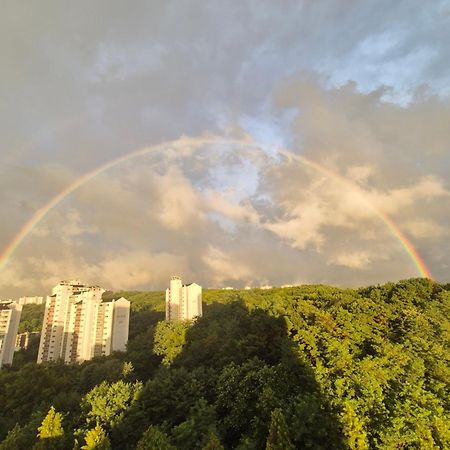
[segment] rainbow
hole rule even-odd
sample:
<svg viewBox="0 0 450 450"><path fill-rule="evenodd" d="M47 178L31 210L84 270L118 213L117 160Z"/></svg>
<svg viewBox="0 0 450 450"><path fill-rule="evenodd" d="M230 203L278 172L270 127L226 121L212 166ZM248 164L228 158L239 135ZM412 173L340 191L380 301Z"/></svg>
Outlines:
<svg viewBox="0 0 450 450"><path fill-rule="evenodd" d="M179 139L128 153L110 161L83 175L73 181L47 203L38 209L33 215L21 228L17 234L5 248L0 255L0 270L3 269L14 252L23 241L50 211L72 193L100 174L120 164L149 153L171 148L184 148L191 146L193 142L198 145L202 142L209 143L206 140L181 137Z"/></svg>
<svg viewBox="0 0 450 450"><path fill-rule="evenodd" d="M414 264L419 275L424 278L433 279L432 274L412 243L393 220L385 213L381 211L368 201L368 200L355 186L342 176L333 172L326 168L302 156L293 153L285 149L278 148L278 152L283 155L289 160L295 160L335 181L356 194L369 210L381 220L387 227L390 232L400 243Z"/></svg>
<svg viewBox="0 0 450 450"><path fill-rule="evenodd" d="M26 222L0 255L0 271L4 268L17 248L50 211L72 193L100 174L120 164L138 157L154 152L173 149L184 152L189 149L211 144L236 145L240 147L259 147L247 139L237 140L214 136L210 136L194 138L182 136L178 139L138 150L118 157L77 178L48 202L37 210L30 219ZM432 279L431 273L411 242L389 216L370 203L348 180L313 161L282 148L276 147L277 151L291 161L295 160L337 182L354 192L356 192L370 210L386 225L390 232L400 243L417 269L418 274L422 277Z"/></svg>

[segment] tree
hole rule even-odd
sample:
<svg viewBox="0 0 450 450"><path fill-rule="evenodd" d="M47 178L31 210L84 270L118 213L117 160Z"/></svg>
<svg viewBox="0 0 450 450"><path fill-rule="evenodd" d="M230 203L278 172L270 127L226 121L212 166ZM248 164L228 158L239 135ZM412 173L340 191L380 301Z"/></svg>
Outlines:
<svg viewBox="0 0 450 450"><path fill-rule="evenodd" d="M62 417L61 413L55 411L55 409L52 405L51 408L42 422L41 426L38 427L38 435L39 441L35 444L34 449L56 449L63 448L64 444L64 431L62 425Z"/></svg>
<svg viewBox="0 0 450 450"><path fill-rule="evenodd" d="M269 391L276 389L275 382L282 388L285 383L280 382L278 367L270 367L255 357L241 365L231 363L221 371L217 384L216 391L217 399L215 404L217 417L220 424L219 428L225 446L235 448L244 437L251 437L253 441L259 437L260 443L259 447L264 446L264 435L267 429L268 416L274 408L273 404L266 413L267 417L262 426L260 418L264 415L266 408L278 394L269 395Z"/></svg>
<svg viewBox="0 0 450 450"><path fill-rule="evenodd" d="M200 448L204 443L206 438L215 430L216 424L216 420L214 407L208 404L204 398L200 398L195 405L191 408L187 419L172 430L173 441L177 446L186 450L192 450Z"/></svg>
<svg viewBox="0 0 450 450"><path fill-rule="evenodd" d="M219 438L217 437L216 433L212 432L211 431L208 441L202 450L224 450L224 448L220 442Z"/></svg>
<svg viewBox="0 0 450 450"><path fill-rule="evenodd" d="M32 414L32 415L28 423L22 426L16 423L16 424L8 433L4 440L0 444L0 450L15 450L32 449L36 439L36 431L39 425L42 423L43 417L42 413L36 412Z"/></svg>
<svg viewBox="0 0 450 450"><path fill-rule="evenodd" d="M325 286L303 286L266 290L204 290L205 315L193 323L158 324L157 355L153 352L154 336L157 325L164 315L164 293L129 293L133 301L127 354L115 354L76 365L27 363L25 357L16 367L0 370L0 450L72 448L72 433L78 438L77 449L84 445L86 433L98 424L104 429L113 448L132 450L151 424L166 434L167 443L188 450L217 445L211 435L216 433L224 447L245 450L265 448L274 409L281 408L289 429L289 439L294 447L315 450L385 448L450 448L448 392L450 388L450 285L415 279L358 289L343 289ZM55 429L62 428L63 417L64 431L61 437L50 437ZM280 441L275 426L272 447ZM142 388L134 380L142 380L146 385Z"/></svg>
<svg viewBox="0 0 450 450"><path fill-rule="evenodd" d="M148 381L140 393L139 398L127 413L122 422L117 425L111 435L113 444L121 448L135 444L135 436L138 436L151 425L160 426L164 429L171 428L183 423L189 418L193 408L202 396L211 404L212 403L217 375L214 370L202 367L190 371L171 367L160 369L154 378ZM135 430L142 430L138 435Z"/></svg>
<svg viewBox="0 0 450 450"><path fill-rule="evenodd" d="M0 450L20 450L21 446L21 428L17 423L8 433L5 439L5 440L0 443Z"/></svg>
<svg viewBox="0 0 450 450"><path fill-rule="evenodd" d="M77 384L77 375L79 371L77 367L62 364L58 362L45 364L28 363L17 371L0 370L0 440L4 438L7 432L14 427L15 423L26 424L33 412L42 411L47 412L52 404L58 411L68 411L76 408L79 402L79 397L74 404L75 397L74 395ZM38 423L42 423L42 415ZM34 432L36 438L36 426Z"/></svg>
<svg viewBox="0 0 450 450"><path fill-rule="evenodd" d="M102 427L98 423L94 428L88 431L85 437L86 444L82 447L82 450L110 450L111 446L109 439Z"/></svg>
<svg viewBox="0 0 450 450"><path fill-rule="evenodd" d="M266 450L295 450L289 438L288 428L287 427L284 416L280 408L276 408L278 409L273 410L271 416L271 421L269 431L269 435L266 444Z"/></svg>
<svg viewBox="0 0 450 450"><path fill-rule="evenodd" d="M164 365L169 366L181 352L186 342L186 333L192 322L186 321L165 322L163 321L158 323L155 330L154 345L154 353L163 357L162 361Z"/></svg>
<svg viewBox="0 0 450 450"><path fill-rule="evenodd" d="M62 425L62 417L60 413L56 412L54 407L52 406L43 421L41 425L38 429L38 437L41 439L54 438L58 438L63 436L64 432Z"/></svg>
<svg viewBox="0 0 450 450"><path fill-rule="evenodd" d="M139 441L137 445L136 450L176 450L176 447L172 446L167 435L156 427L150 426L145 432Z"/></svg>
<svg viewBox="0 0 450 450"><path fill-rule="evenodd" d="M134 371L134 367L132 363L132 362L125 361L123 364L122 371L123 378L126 379L132 376Z"/></svg>
<svg viewBox="0 0 450 450"><path fill-rule="evenodd" d="M121 380L115 383L103 382L99 385L93 388L82 400L82 405L85 412L87 424L100 424L110 429L114 427L120 421L124 414L136 400L142 387L142 382L128 383Z"/></svg>
<svg viewBox="0 0 450 450"><path fill-rule="evenodd" d="M344 410L341 415L343 428L343 433L346 439L346 443L349 449L354 450L367 450L369 447L367 441L367 435L364 429L362 422L356 413L353 406L349 401L344 404Z"/></svg>

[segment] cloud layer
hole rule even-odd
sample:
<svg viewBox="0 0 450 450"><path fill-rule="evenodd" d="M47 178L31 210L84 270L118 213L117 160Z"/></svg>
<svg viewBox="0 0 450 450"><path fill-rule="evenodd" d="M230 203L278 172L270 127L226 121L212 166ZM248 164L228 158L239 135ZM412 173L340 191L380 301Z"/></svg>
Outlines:
<svg viewBox="0 0 450 450"><path fill-rule="evenodd" d="M388 215L411 240L437 279L447 281L450 262L450 149L450 68L450 6L448 1L424 3L330 2L289 2L282 6L267 2L191 2L188 8L173 2L135 2L132 7L116 2L97 2L93 5L42 5L26 8L15 2L8 2L0 20L2 58L0 120L0 197L4 219L0 224L0 245L5 248L34 212L80 175L131 151L187 136L200 141L210 135L224 138L222 142L168 148L124 163L96 177L55 207L24 241L0 273L0 297L46 293L58 279L77 277L115 289L151 289L164 287L172 273L208 286L276 285L311 282L358 285L417 275L416 267L374 210ZM285 156L280 146L312 163Z"/></svg>

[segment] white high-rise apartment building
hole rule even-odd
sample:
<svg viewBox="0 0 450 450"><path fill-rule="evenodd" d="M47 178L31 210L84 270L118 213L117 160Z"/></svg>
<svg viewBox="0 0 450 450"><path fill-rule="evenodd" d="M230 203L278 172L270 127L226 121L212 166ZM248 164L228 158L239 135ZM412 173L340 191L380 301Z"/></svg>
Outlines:
<svg viewBox="0 0 450 450"><path fill-rule="evenodd" d="M93 356L98 356L107 355L114 351L126 351L126 347L128 340L130 309L130 302L123 297L117 300L105 301L99 304L96 312L94 340L95 343Z"/></svg>
<svg viewBox="0 0 450 450"><path fill-rule="evenodd" d="M173 276L170 281L170 287L166 291L166 321L183 320L191 320L202 315L202 287L195 283L183 285L180 277Z"/></svg>
<svg viewBox="0 0 450 450"><path fill-rule="evenodd" d="M0 306L0 368L4 365L10 365L12 364L15 348L16 338L18 330L22 308L22 306L14 302L6 303L8 302L3 302Z"/></svg>
<svg viewBox="0 0 450 450"><path fill-rule="evenodd" d="M52 295L47 297L46 306L37 363L61 359L68 363L77 363L92 359L95 356L109 355L113 351L125 351L128 337L130 302L123 298L117 300L107 301L102 301L102 295L105 290L97 286L90 286L83 284L77 280L60 282L52 291Z"/></svg>

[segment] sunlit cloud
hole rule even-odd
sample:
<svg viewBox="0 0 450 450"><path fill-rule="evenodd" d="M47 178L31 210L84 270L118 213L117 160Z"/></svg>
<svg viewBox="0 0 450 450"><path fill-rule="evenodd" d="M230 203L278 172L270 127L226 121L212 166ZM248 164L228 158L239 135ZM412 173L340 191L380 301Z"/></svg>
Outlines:
<svg viewBox="0 0 450 450"><path fill-rule="evenodd" d="M0 18L0 23L7 39L0 41L2 58L0 122L0 198L4 220L0 224L0 245L5 249L34 214L73 182L98 167L142 149L159 149L120 163L97 174L54 206L23 240L0 273L0 297L49 292L52 284L62 278L78 277L116 289L163 289L172 272L213 287L226 283L234 286L312 282L359 285L419 275L413 261L379 215L387 215L412 243L437 280L447 280L450 261L449 155L450 127L449 91L450 27L443 3L378 3L376 16L370 3L301 2L296 5L278 5L264 1L255 6L248 2L182 6L169 2L141 3L130 9L92 4L87 11L75 5L69 18L65 7L32 6L25 12L23 5L12 3ZM324 169L319 171L278 150L282 147ZM71 20L78 21L76 34Z"/></svg>

